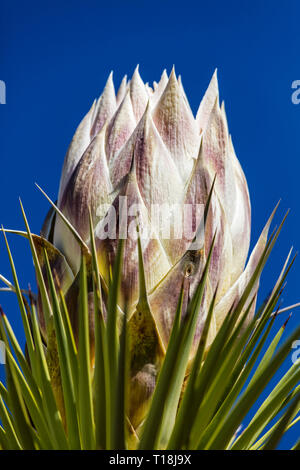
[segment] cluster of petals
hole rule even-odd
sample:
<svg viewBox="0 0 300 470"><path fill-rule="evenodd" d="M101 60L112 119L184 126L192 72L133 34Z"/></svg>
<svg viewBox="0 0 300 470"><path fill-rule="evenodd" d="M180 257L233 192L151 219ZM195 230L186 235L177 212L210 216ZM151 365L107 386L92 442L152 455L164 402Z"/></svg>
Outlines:
<svg viewBox="0 0 300 470"><path fill-rule="evenodd" d="M154 82L152 87L143 83L137 67L130 81L125 75L116 94L111 73L99 99L95 101L75 132L64 161L57 203L59 208L88 246L90 237L89 214L90 209L94 226L100 275L107 281L109 276L108 261L113 263L118 244L119 234L117 230L115 239L99 237L107 221L110 206L118 222L121 217L119 197L126 198L128 206L135 205L139 207L139 228L148 230L153 235L142 239L142 249L149 302L162 343L167 346L183 278L187 279L187 298L191 297L199 282L213 238L216 234L205 294L199 315L196 338L200 335L210 301L216 290L216 300L210 335L211 340L234 302L238 300L255 268L266 242L269 224L265 227L246 265L250 241L251 213L247 183L241 166L236 156L228 129L224 103L220 104L217 76L215 71L194 117L181 82L172 68L170 76L164 71L159 82ZM203 244L196 250L190 248L191 240L162 236L150 209L155 205L168 204L182 210L187 204L194 208L190 215L194 233L198 233L196 207L206 204L212 185L213 190L205 225ZM42 235L51 241L64 258L74 277L78 273L80 261L80 246L62 219L56 216L50 240L50 218L44 226ZM128 237L124 243L123 276L122 287L133 313L138 299L139 284L137 240ZM253 289L253 296L258 288L257 283ZM254 302L250 314L256 306Z"/></svg>

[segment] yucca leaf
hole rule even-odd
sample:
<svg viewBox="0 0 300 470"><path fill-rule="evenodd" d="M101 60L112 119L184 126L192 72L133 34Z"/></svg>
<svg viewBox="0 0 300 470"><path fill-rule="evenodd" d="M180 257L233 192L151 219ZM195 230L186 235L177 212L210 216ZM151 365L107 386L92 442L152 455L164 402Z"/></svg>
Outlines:
<svg viewBox="0 0 300 470"><path fill-rule="evenodd" d="M221 429L224 421L228 415L233 404L252 370L258 356L271 330L275 317L273 317L263 336L259 339L264 327L270 316L273 306L271 302L268 309L265 308L263 314L260 318L255 328L255 334L252 334L251 338L244 350L239 361L233 369L232 373L231 386L224 392L224 396L221 400L221 405L202 437L199 445L203 447L206 445L207 441L217 429ZM247 361L254 348L254 351L249 361ZM253 321L248 328L252 328Z"/></svg>
<svg viewBox="0 0 300 470"><path fill-rule="evenodd" d="M14 372L10 367L9 361L6 366L6 379L8 390L8 407L12 416L13 421L15 430L19 441L23 449L35 450L35 448L32 429L28 412L23 399L19 384Z"/></svg>
<svg viewBox="0 0 300 470"><path fill-rule="evenodd" d="M234 403L253 368L253 366L271 330L272 324L275 318L274 318L266 330L256 347L249 361L246 364L247 357L244 351L241 358L236 365L232 372L230 381L233 382L231 387L225 391L224 396L221 400L221 405L213 417L202 436L198 447L204 448L210 438L216 430L220 430L230 411Z"/></svg>
<svg viewBox="0 0 300 470"><path fill-rule="evenodd" d="M117 385L115 403L114 423L113 424L114 434L112 442L112 447L115 449L126 449L126 414L128 378L128 344L127 321L127 307L125 304L123 323L120 338L120 343L118 363Z"/></svg>
<svg viewBox="0 0 300 470"><path fill-rule="evenodd" d="M248 327L239 340L237 337L238 333L248 316L252 303L250 302L232 336L231 339L235 339L231 344L230 348L225 346L221 353L223 358L222 366L218 367L214 377L203 398L198 410L192 430L191 437L191 442L193 446L197 442L196 446L200 447L201 437L204 430L209 423L217 409L219 403L229 381L232 370L241 353L249 334Z"/></svg>
<svg viewBox="0 0 300 470"><path fill-rule="evenodd" d="M9 400L8 399L8 392L6 388L2 382L0 380L0 394L4 400L5 401Z"/></svg>
<svg viewBox="0 0 300 470"><path fill-rule="evenodd" d="M188 441L189 431L194 418L191 403L193 403L193 397L196 379L199 372L204 354L208 333L212 319L217 291L217 287L212 299L202 332L190 375L183 396L176 419L172 434L168 443L168 449L175 449L184 448Z"/></svg>
<svg viewBox="0 0 300 470"><path fill-rule="evenodd" d="M279 421L277 425L272 432L269 437L266 443L262 448L265 450L275 450L280 441L291 419L293 414L298 411L299 407L300 399L300 392L295 398Z"/></svg>
<svg viewBox="0 0 300 470"><path fill-rule="evenodd" d="M95 449L96 445L95 436L95 427L92 400L91 371L90 351L89 328L88 294L87 282L86 261L84 256L82 253L80 272L79 308L79 345L78 350L79 372L79 384L78 388L80 433L83 447L85 449Z"/></svg>
<svg viewBox="0 0 300 470"><path fill-rule="evenodd" d="M248 426L236 441L232 448L234 450L238 450L250 447L259 436L266 426L276 415L280 409L283 400L293 388L300 381L300 370L298 370L297 365L293 365L282 378L274 388L270 394L257 411ZM255 387L255 382L251 385Z"/></svg>
<svg viewBox="0 0 300 470"><path fill-rule="evenodd" d="M69 314L64 295L61 289L59 288L60 309L61 315L62 320L64 328L66 344L66 348L68 352L70 371L76 399L76 403L78 403L78 392L77 388L78 380L78 354L74 336L70 320Z"/></svg>
<svg viewBox="0 0 300 470"><path fill-rule="evenodd" d="M106 334L107 332L107 345L109 369L109 383L110 403L109 401L110 408L109 410L110 416L109 420L110 424L110 434L108 437L108 449L114 448L113 447L114 440L117 432L115 428L115 410L118 381L117 375L118 367L118 347L119 341L118 334L119 336L118 327L118 302L120 290L123 256L123 240L120 240L113 268L112 281L109 289L107 313Z"/></svg>
<svg viewBox="0 0 300 470"><path fill-rule="evenodd" d="M20 387L23 396L27 407L29 411L31 418L38 433L44 449L52 449L56 443L52 445L49 435L49 430L48 426L44 417L43 409L38 406L32 393L31 389L25 379L9 350L10 349L6 349L6 355L7 361L10 361L11 368L15 371Z"/></svg>
<svg viewBox="0 0 300 470"><path fill-rule="evenodd" d="M21 450L22 448L20 443L18 439L12 422L7 409L3 401L1 395L0 397L0 417L3 424L5 428L8 442L9 442L9 448L12 450Z"/></svg>
<svg viewBox="0 0 300 470"><path fill-rule="evenodd" d="M300 438L295 445L290 449L292 450L300 450Z"/></svg>
<svg viewBox="0 0 300 470"><path fill-rule="evenodd" d="M211 438L211 440L207 448L212 449L222 449L226 448L230 440L230 438L238 427L247 413L255 402L258 397L265 387L268 382L273 376L280 366L288 354L292 343L300 335L300 327L298 327L291 335L285 343L273 357L267 367L252 386L247 388L238 401L232 410L221 431Z"/></svg>
<svg viewBox="0 0 300 470"><path fill-rule="evenodd" d="M42 302L43 310L46 326L48 336L50 337L51 331L50 319L52 315L51 305L49 299L47 290L39 261L28 222L21 200L20 199L20 204L23 217L25 224L32 255L36 273L38 284L40 291Z"/></svg>
<svg viewBox="0 0 300 470"><path fill-rule="evenodd" d="M249 386L251 386L258 378L266 368L268 365L275 351L280 340L285 329L285 323L279 330L273 339L259 363L257 368L254 374L251 379Z"/></svg>
<svg viewBox="0 0 300 470"><path fill-rule="evenodd" d="M168 346L162 367L158 376L157 382L151 403L151 406L142 430L142 434L139 445L139 449L142 450L154 448L154 443L157 438L159 424L162 418L162 414L165 398L167 393L176 356L178 350L180 330L178 327L180 323L184 291L184 286L182 283L180 294L169 341Z"/></svg>
<svg viewBox="0 0 300 470"><path fill-rule="evenodd" d="M278 420L271 428L250 447L250 450L257 450L263 445L274 430L278 424ZM300 390L300 386L299 386L294 389L282 403L280 407L279 408L278 413L280 413L293 398L298 394ZM295 419L287 426L286 431L287 431L296 424L300 421L300 416L299 416ZM294 416L291 417L293 417L298 413L299 409L296 409L293 414Z"/></svg>
<svg viewBox="0 0 300 470"><path fill-rule="evenodd" d="M93 382L93 392L94 412L96 439L96 447L102 449L106 447L107 418L106 413L108 407L107 394L108 394L106 382L106 376L105 372L108 368L108 364L104 363L108 361L107 356L107 346L104 344L106 339L103 339L105 332L105 326L100 324L103 320L99 309L100 299L100 295L97 289L95 280L93 279L94 304L95 326L95 360Z"/></svg>
<svg viewBox="0 0 300 470"><path fill-rule="evenodd" d="M38 387L38 377L36 363L36 356L34 356L34 360L33 365L31 370L23 353L7 317L2 310L0 322L0 328L4 336L4 340L6 344L6 348L9 348L8 342L6 338L7 337L11 343L13 350L20 365L23 374L34 396L38 406L42 406L42 402L40 394ZM4 327L5 325L6 336L4 332L1 325L2 321ZM33 376L33 371L37 372L34 378Z"/></svg>
<svg viewBox="0 0 300 470"><path fill-rule="evenodd" d="M106 448L107 440L107 436L110 436L111 431L110 416L110 389L109 366L107 346L106 328L103 315L102 289L97 261L97 257L93 225L91 215L89 212L91 250L92 258L92 275L94 298L95 343L95 359L93 383L94 417L95 421L96 443L96 448Z"/></svg>
<svg viewBox="0 0 300 470"><path fill-rule="evenodd" d="M285 219L284 219L278 230L271 235L262 253L255 269L237 305L227 317L223 323L208 354L202 371L201 370L196 383L197 396L200 407L197 411L195 420L194 429L192 433L192 445L196 445L196 440L201 443L201 434L209 423L218 401L221 397L221 393L227 380L228 384L228 370L233 367L235 359L234 358L238 359L237 348L235 344L235 340L247 316L244 312L241 320L236 324L244 306L254 286L269 255ZM244 335L245 341L238 343L240 352L246 343L247 336L251 329L248 327ZM266 226L269 225L277 208L276 207L270 217ZM213 379L212 371L218 370L217 376ZM208 390L206 401L204 399L205 390ZM220 360L224 357L227 358L225 362ZM227 334L231 331L233 331L232 335Z"/></svg>
<svg viewBox="0 0 300 470"><path fill-rule="evenodd" d="M16 293L19 306L23 324L26 341L31 362L34 363L33 358L34 350L34 346L32 337L25 307L23 298L19 284L17 275L13 259L8 242L5 232L3 230L3 234L8 254L14 282L14 286Z"/></svg>
<svg viewBox="0 0 300 470"><path fill-rule="evenodd" d="M10 448L9 443L9 441L6 433L0 424L0 450L8 450Z"/></svg>
<svg viewBox="0 0 300 470"><path fill-rule="evenodd" d="M80 449L80 441L75 394L75 389L76 385L73 381L73 376L71 370L71 361L70 357L73 350L69 351L67 337L63 320L60 306L55 287L53 276L51 272L48 256L46 250L44 250L45 262L48 279L48 283L50 288L55 334L58 350L58 354L62 384L63 398L66 415L66 422L69 440L71 449Z"/></svg>
<svg viewBox="0 0 300 470"><path fill-rule="evenodd" d="M36 311L33 305L32 324L34 337L36 348L37 359L40 375L41 389L43 397L43 407L49 428L52 441L56 449L68 449L69 445L63 425L62 418L54 393L54 389L52 384L45 353L40 331L38 324ZM59 364L57 364L57 368L59 371Z"/></svg>

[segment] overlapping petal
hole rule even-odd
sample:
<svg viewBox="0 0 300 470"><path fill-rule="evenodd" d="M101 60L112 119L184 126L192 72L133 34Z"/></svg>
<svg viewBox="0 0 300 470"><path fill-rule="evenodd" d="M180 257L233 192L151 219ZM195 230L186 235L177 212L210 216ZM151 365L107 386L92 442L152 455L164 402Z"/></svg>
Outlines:
<svg viewBox="0 0 300 470"><path fill-rule="evenodd" d="M115 92L112 75L112 71L108 79L102 94L98 100L96 105L94 121L91 130L91 138L97 135L104 125L113 115L116 110L117 105Z"/></svg>
<svg viewBox="0 0 300 470"><path fill-rule="evenodd" d="M80 160L70 179L60 202L59 207L70 222L76 229L83 240L87 241L89 237L89 209L91 212L94 226L102 219L105 214L105 208L112 200L112 186L110 180L105 151L105 145L106 125L92 141ZM56 223L54 235L54 242L63 253L65 253L70 265L76 270L80 261L79 251L79 247L74 237L62 219L58 217Z"/></svg>
<svg viewBox="0 0 300 470"><path fill-rule="evenodd" d="M122 287L124 295L132 306L137 303L138 297L139 280L138 270L137 227L141 236L145 269L146 280L147 288L152 289L170 268L170 263L150 221L147 208L144 203L138 187L134 163L130 172L127 177L123 188L113 202L110 209L101 223L99 223L96 229L96 241L100 273L108 282L108 265L113 263L116 255L119 238L124 238L124 247L123 268ZM116 232L113 231L115 226Z"/></svg>
<svg viewBox="0 0 300 470"><path fill-rule="evenodd" d="M195 120L185 100L181 89L176 78L174 68L170 75L168 83L162 95L153 112L153 120L166 146L170 152L185 184L192 170L194 159L196 159L198 154L199 138L196 127Z"/></svg>

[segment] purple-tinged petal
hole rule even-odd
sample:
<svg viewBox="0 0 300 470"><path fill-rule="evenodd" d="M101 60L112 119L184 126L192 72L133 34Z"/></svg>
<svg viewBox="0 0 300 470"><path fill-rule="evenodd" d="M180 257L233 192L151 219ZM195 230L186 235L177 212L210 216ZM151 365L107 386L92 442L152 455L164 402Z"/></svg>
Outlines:
<svg viewBox="0 0 300 470"><path fill-rule="evenodd" d="M118 187L121 182L128 174L132 165L132 161L134 152L135 145L138 138L143 129L143 124L142 120L141 120L129 138L120 150L120 151L113 154L109 160L109 167L110 177L114 190Z"/></svg>
<svg viewBox="0 0 300 470"><path fill-rule="evenodd" d="M168 76L166 70L164 70L161 76L159 83L154 82L153 84L154 88L154 92L152 97L151 100L151 104L153 108L154 108L157 103L161 97L161 96L165 89L168 83Z"/></svg>
<svg viewBox="0 0 300 470"><path fill-rule="evenodd" d="M213 75L208 87L200 104L196 117L197 126L200 133L205 131L211 113L215 103L219 96L218 82L217 77L217 68Z"/></svg>
<svg viewBox="0 0 300 470"><path fill-rule="evenodd" d="M138 260L137 237L136 227L138 222L141 239L145 271L146 284L148 289L152 289L168 271L170 268L170 264L162 246L150 223L148 213L138 188L134 167L133 166L122 189L114 201L107 215L97 227L95 231L99 270L105 280L108 281L108 276L109 272L107 263L113 264L117 250L118 242L120 236L124 238L124 250L122 284L122 290L129 303L131 312L138 300L138 285L139 281L138 272ZM127 205L125 210L123 204ZM120 305L122 308L122 299Z"/></svg>
<svg viewBox="0 0 300 470"><path fill-rule="evenodd" d="M212 178L216 175L215 190L224 209L229 225L230 225L234 217L236 197L236 185L234 175L233 163L229 153L229 138L225 113L220 108L216 99L216 101L213 108L205 131L203 135L203 148L205 165L208 169Z"/></svg>
<svg viewBox="0 0 300 470"><path fill-rule="evenodd" d="M182 81L181 75L179 75L178 78L178 84L180 88L182 95L186 103L186 104L190 111L190 114L193 115L192 109L191 108L187 97L183 86Z"/></svg>
<svg viewBox="0 0 300 470"><path fill-rule="evenodd" d="M117 106L119 106L123 100L125 96L128 89L127 76L126 74L123 78L118 90L116 97L116 102Z"/></svg>
<svg viewBox="0 0 300 470"><path fill-rule="evenodd" d="M116 100L115 92L112 75L112 72L111 72L107 81L104 89L101 96L99 98L95 112L95 116L91 132L92 139L102 128L107 121L112 117L116 110L117 105Z"/></svg>
<svg viewBox="0 0 300 470"><path fill-rule="evenodd" d="M187 180L193 167L193 162L197 157L199 142L199 138L194 118L189 108L186 103L179 86L173 69L170 75L169 81L162 95L153 112L153 120L165 144L169 150L179 171L182 176L183 181Z"/></svg>
<svg viewBox="0 0 300 470"><path fill-rule="evenodd" d="M79 125L74 135L65 157L60 184L58 199L58 205L64 192L66 186L76 166L82 155L87 148L90 143L91 139L90 133L94 115L96 103L95 100L92 106Z"/></svg>
<svg viewBox="0 0 300 470"><path fill-rule="evenodd" d="M144 84L139 74L138 65L135 70L129 85L130 92L130 96L135 117L137 122L140 120L145 110L149 98Z"/></svg>
<svg viewBox="0 0 300 470"><path fill-rule="evenodd" d="M216 235L210 266L209 275L212 291L214 291L219 284L217 298L229 288L231 284L232 244L230 230L222 204L215 190L213 190L205 226L204 239L205 258L208 255L214 235ZM196 234L198 228L196 221L197 207L202 205L204 214L204 208L213 183L213 178L206 167L203 146L201 144L198 158L188 185L185 200L185 204L189 204L193 206L193 214L192 227Z"/></svg>
<svg viewBox="0 0 300 470"><path fill-rule="evenodd" d="M128 90L123 100L108 126L107 134L107 138L106 151L107 159L109 160L115 157L117 153L127 141L133 132L136 127L136 120L134 115L129 92Z"/></svg>
<svg viewBox="0 0 300 470"><path fill-rule="evenodd" d="M151 222L159 237L169 258L173 262L177 261L183 253L182 249L178 255L177 245L182 245L181 240L183 236L183 219L181 215L182 200L184 187L176 166L160 136L152 120L149 107L148 106L139 125L140 132L138 133L134 149L135 169L139 191L148 210ZM185 244L185 249L189 246Z"/></svg>
<svg viewBox="0 0 300 470"><path fill-rule="evenodd" d="M134 150L135 167L138 186L145 205L149 209L152 204L173 204L181 202L183 193L183 184L178 172L177 168L172 159L153 122L149 106L148 106L139 125L139 131L136 135Z"/></svg>
<svg viewBox="0 0 300 470"><path fill-rule="evenodd" d="M251 207L247 183L243 172L239 162L236 157L230 137L229 145L229 149L233 162L236 185L236 191L235 210L231 221L230 228L232 240L233 252L232 270L231 274L232 282L236 280L244 268L248 253L250 243L251 221Z"/></svg>
<svg viewBox="0 0 300 470"><path fill-rule="evenodd" d="M66 188L59 207L72 225L74 226L83 240L86 241L89 239L89 208L91 212L94 226L104 216L106 211L103 214L103 206L111 203L112 197L111 195L112 187L110 182L104 146L105 142L106 125L97 136L93 140L83 155L74 172ZM55 244L66 256L72 267L77 270L80 263L79 247L73 236L60 217L57 217L55 228L54 239Z"/></svg>

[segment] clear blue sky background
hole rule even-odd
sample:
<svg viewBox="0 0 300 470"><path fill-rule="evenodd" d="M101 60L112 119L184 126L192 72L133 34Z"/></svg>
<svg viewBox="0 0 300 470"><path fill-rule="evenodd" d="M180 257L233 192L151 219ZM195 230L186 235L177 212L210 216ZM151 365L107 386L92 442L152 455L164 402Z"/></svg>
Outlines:
<svg viewBox="0 0 300 470"><path fill-rule="evenodd" d="M178 74L182 74L183 84L192 107L195 112L214 70L218 66L221 99L225 100L230 130L236 150L248 180L253 212L252 247L270 212L281 197L282 201L276 223L288 207L292 210L262 279L260 297L261 301L269 292L291 245L300 248L299 172L300 168L300 105L291 104L292 82L300 78L299 45L299 26L300 4L298 0L252 0L180 1L133 0L108 2L91 0L13 1L3 0L0 11L0 79L7 83L7 105L0 105L0 199L0 222L7 228L23 228L18 202L20 195L27 210L32 230L38 233L48 204L34 186L36 180L55 201L65 152L76 127L96 96L100 94L110 71L114 70L114 77L117 87L124 74L132 74L136 64L140 63L140 72L145 82L157 80L165 66L169 73L174 63ZM29 280L34 285L32 263L26 242L11 235L10 239L22 285L26 287ZM285 306L300 301L300 260L297 260L288 280L284 296ZM0 301L23 342L18 310L12 294L0 293ZM0 272L11 279L4 243L0 243ZM288 448L300 434L299 425L281 442L281 448ZM299 324L299 312L295 311L287 327L287 333ZM285 319L284 314L275 322L274 333ZM291 361L290 357L276 378L280 377ZM0 377L4 367L0 366Z"/></svg>

